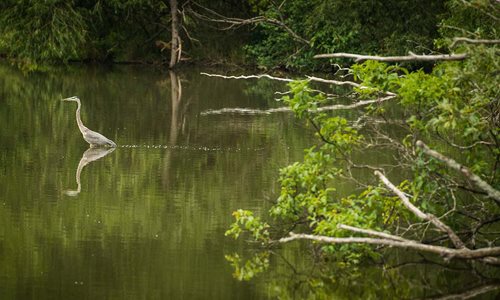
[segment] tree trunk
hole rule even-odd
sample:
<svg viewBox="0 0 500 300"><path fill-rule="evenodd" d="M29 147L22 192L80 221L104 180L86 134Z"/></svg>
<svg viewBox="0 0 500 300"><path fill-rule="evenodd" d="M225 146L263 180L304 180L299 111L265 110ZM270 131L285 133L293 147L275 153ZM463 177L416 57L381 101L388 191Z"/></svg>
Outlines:
<svg viewBox="0 0 500 300"><path fill-rule="evenodd" d="M178 8L177 10L178 5L177 0L169 0L170 4L171 12L171 54L169 68L174 68L179 61L180 55L180 44L179 31Z"/></svg>

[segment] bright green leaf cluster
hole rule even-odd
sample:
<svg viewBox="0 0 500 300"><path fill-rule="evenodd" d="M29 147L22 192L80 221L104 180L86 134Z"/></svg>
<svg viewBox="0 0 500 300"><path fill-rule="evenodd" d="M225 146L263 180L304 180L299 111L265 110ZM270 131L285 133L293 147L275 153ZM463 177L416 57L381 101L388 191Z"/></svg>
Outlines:
<svg viewBox="0 0 500 300"><path fill-rule="evenodd" d="M247 231L251 233L253 237L256 241L267 242L269 241L269 234L268 230L269 226L267 223L261 221L259 217L254 217L253 212L246 210L240 209L232 213L235 218L235 222L231 225L230 229L226 231L225 235L234 237L236 240L243 231Z"/></svg>

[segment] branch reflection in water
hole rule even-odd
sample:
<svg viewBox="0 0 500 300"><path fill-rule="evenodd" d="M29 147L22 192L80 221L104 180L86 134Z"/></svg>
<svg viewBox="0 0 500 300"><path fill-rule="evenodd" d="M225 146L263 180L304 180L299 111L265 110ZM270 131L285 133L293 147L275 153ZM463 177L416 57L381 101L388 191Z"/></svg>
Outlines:
<svg viewBox="0 0 500 300"><path fill-rule="evenodd" d="M75 178L76 176L77 190L64 190L64 193L69 196L77 196L81 191L81 183L80 179L81 173L84 167L90 163L106 156L115 150L115 148L89 148L84 152L80 161L77 168Z"/></svg>

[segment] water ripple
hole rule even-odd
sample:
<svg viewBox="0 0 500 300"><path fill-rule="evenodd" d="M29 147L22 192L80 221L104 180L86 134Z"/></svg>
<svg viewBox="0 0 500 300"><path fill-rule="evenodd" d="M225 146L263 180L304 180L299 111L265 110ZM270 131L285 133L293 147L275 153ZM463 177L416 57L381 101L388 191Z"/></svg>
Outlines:
<svg viewBox="0 0 500 300"><path fill-rule="evenodd" d="M251 151L261 151L265 149L263 147L257 148L253 148L249 147L245 148L235 147L223 147L203 146L181 145L164 145L160 144L156 145L150 145L142 144L144 145L134 144L128 145L118 145L119 148L128 148L151 149L161 149L176 150L199 151L205 151L209 152L218 151L230 152Z"/></svg>

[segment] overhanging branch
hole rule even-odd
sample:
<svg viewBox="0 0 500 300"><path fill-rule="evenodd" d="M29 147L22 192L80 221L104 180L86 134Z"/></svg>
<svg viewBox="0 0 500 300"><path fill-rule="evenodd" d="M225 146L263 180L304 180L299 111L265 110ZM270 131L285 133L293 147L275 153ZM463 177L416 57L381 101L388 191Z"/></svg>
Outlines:
<svg viewBox="0 0 500 300"><path fill-rule="evenodd" d="M372 104L381 103L395 98L397 94L387 91L385 91L386 96L375 99L365 100L360 101L350 104L337 104L319 107L315 110L309 112L316 112L352 109ZM201 112L201 115L210 115L227 113L240 114L249 114L258 115L282 112L293 112L289 107L280 107L265 110L246 108L225 108L214 110L208 110ZM251 75L229 76L218 74L213 74L202 72L199 74L211 77L217 77L227 79L258 79L265 78L278 81L289 82L296 81L293 79L272 76L267 74ZM307 76L307 80L337 85L345 85L362 88L364 87L359 84L354 82L348 81L329 80L312 76Z"/></svg>
<svg viewBox="0 0 500 300"><path fill-rule="evenodd" d="M417 61L443 61L462 60L468 57L466 53L458 54L429 55L419 55L409 52L409 55L405 56L380 56L364 55L349 53L341 53L321 54L315 55L314 58L350 58L355 59L356 62L368 60L372 60L386 62L394 62Z"/></svg>
<svg viewBox="0 0 500 300"><path fill-rule="evenodd" d="M277 77L272 76L267 74L251 75L230 76L223 75L217 74L213 74L202 72L199 74L211 77L217 77L227 79L256 79L267 78L273 80L288 82L293 82L294 80L292 79Z"/></svg>
<svg viewBox="0 0 500 300"><path fill-rule="evenodd" d="M290 82L297 81L294 79L292 79L272 76L268 74L250 75L229 76L218 74L213 74L202 72L199 74L211 77L217 77L227 79L258 79L265 78L278 81ZM313 76L305 76L309 81L318 82L340 86L350 86L362 89L368 88L358 83L351 81L343 81L328 79L321 78ZM397 94L389 91L385 91L384 94L391 96L396 96Z"/></svg>
<svg viewBox="0 0 500 300"><path fill-rule="evenodd" d="M478 175L474 174L470 169L460 164L454 160L450 158L445 156L438 152L429 148L426 144L421 141L417 141L416 145L427 155L432 157L444 163L449 167L455 170L460 172L473 183L477 187L487 193L487 195L499 204L500 204L500 192L494 188L485 181L481 179Z"/></svg>
<svg viewBox="0 0 500 300"><path fill-rule="evenodd" d="M441 246L431 245L424 244L410 240L400 241L390 239L378 238L352 237L331 237L318 235L304 234L297 234L290 232L289 237L282 238L278 241L281 243L285 243L301 239L317 241L318 242L333 244L350 244L355 243L379 245L417 250L427 252L438 254L450 258L472 259L491 258L495 260L494 256L500 256L500 247L494 247L477 249L473 250L465 248L463 249L454 249Z"/></svg>
<svg viewBox="0 0 500 300"><path fill-rule="evenodd" d="M461 43L476 44L500 44L500 40L479 39L472 39L464 37L456 37L452 39L454 40L453 41L449 48L454 48L457 44Z"/></svg>

